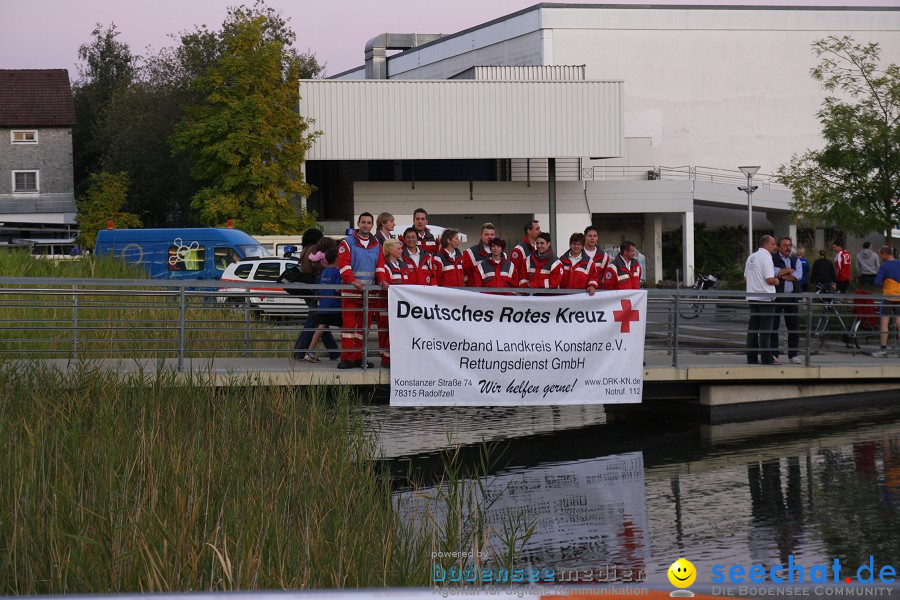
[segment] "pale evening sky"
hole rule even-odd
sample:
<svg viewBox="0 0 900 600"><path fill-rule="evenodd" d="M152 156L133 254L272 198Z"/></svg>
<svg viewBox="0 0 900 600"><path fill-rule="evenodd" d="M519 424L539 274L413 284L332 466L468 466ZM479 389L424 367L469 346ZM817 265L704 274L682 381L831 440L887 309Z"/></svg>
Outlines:
<svg viewBox="0 0 900 600"><path fill-rule="evenodd" d="M97 21L105 26L114 22L121 33L119 39L128 43L133 54L145 55L149 46L154 50L174 44L168 36L203 24L218 30L230 5L252 5L252 1L217 0L0 0L0 69L33 68L67 68L73 81L77 76L77 48L88 41ZM334 74L361 65L365 41L381 33L453 33L536 4L535 0L268 0L267 4L287 17L298 38L297 45L300 50L311 49L320 61L326 63L327 74ZM656 0L653 4L720 4L814 6L900 6L900 0L797 0L728 2L724 0ZM650 4L645 0L607 0L587 3Z"/></svg>

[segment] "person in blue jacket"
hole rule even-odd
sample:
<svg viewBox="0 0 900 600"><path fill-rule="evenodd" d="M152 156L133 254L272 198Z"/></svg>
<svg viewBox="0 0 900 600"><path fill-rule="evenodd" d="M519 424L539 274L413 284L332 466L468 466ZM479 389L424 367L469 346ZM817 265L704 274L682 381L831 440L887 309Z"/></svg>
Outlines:
<svg viewBox="0 0 900 600"><path fill-rule="evenodd" d="M341 298L338 289L321 289L319 293L319 306L317 324L317 328L312 337L309 349L304 358L307 362L318 362L318 358L315 353L315 349L321 337L327 332L329 327L342 327ZM321 272L319 283L325 285L342 285L341 275L336 265L337 248L332 248L325 252L325 262L328 266Z"/></svg>
<svg viewBox="0 0 900 600"><path fill-rule="evenodd" d="M805 256L805 247L798 247L796 252L799 262L802 263L802 276L799 282L801 292L807 292L809 288L809 284L810 264L808 260Z"/></svg>

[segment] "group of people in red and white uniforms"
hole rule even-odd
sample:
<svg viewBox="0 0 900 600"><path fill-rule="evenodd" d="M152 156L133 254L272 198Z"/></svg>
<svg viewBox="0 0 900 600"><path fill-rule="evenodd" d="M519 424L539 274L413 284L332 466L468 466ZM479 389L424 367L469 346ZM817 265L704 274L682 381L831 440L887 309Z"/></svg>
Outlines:
<svg viewBox="0 0 900 600"><path fill-rule="evenodd" d="M641 266L635 258L636 248L634 242L622 241L618 255L612 258L597 246L598 231L592 226L570 236L568 251L558 258L553 251L551 235L541 231L538 220L531 220L524 226L524 238L507 254L507 242L496 236L496 229L492 223L483 223L479 242L463 252L459 250L460 240L458 230L446 229L437 240L427 226L427 212L420 208L414 212L413 226L405 230L400 238L394 236L394 217L388 213L381 213L376 220L370 213L361 213L356 230L339 244L337 263L343 282L358 289L342 291L343 323L341 369L363 366L362 329L366 326L361 291L364 285L377 284L385 291L390 285L431 285L452 287L582 289L592 296L597 290L640 289ZM386 296L373 291L369 304L368 317L377 321L383 368L390 365Z"/></svg>

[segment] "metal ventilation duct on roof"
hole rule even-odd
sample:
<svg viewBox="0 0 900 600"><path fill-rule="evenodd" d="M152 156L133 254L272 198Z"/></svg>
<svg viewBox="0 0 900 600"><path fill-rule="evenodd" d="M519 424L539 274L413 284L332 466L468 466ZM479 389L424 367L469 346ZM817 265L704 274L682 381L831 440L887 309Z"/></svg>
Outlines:
<svg viewBox="0 0 900 600"><path fill-rule="evenodd" d="M385 33L368 40L365 49L365 79L388 79L387 64L387 50L406 50L420 46L443 37L443 34L423 34L409 33L405 34Z"/></svg>

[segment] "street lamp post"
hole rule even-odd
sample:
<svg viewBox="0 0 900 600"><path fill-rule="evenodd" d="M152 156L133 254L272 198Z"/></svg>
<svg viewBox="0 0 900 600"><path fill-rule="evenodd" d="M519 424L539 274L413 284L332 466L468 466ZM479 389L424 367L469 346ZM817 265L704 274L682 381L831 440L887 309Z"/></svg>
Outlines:
<svg viewBox="0 0 900 600"><path fill-rule="evenodd" d="M738 168L747 178L747 185L737 187L741 191L745 191L747 195L748 209L748 254L752 254L754 250L753 239L752 196L753 192L758 189L758 186L752 186L752 177L759 171L760 166L742 166Z"/></svg>

